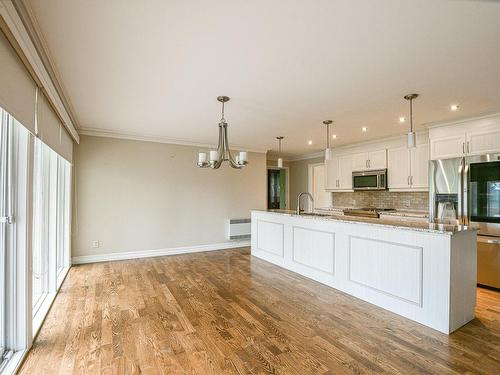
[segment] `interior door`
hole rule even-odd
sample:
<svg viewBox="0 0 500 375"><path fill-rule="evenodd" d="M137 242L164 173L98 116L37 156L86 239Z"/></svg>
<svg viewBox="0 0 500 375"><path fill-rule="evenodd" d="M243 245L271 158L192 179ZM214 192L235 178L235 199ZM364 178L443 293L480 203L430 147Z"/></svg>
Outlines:
<svg viewBox="0 0 500 375"><path fill-rule="evenodd" d="M331 193L326 191L325 186L325 166L326 165L322 164L312 166L312 174L311 178L312 182L312 189L311 193L314 199L314 207L316 208L331 207Z"/></svg>

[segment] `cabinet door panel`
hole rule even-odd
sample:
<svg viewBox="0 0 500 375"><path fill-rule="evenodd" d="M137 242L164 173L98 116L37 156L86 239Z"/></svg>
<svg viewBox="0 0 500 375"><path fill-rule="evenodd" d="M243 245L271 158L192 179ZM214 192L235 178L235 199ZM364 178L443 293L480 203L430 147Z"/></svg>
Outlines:
<svg viewBox="0 0 500 375"><path fill-rule="evenodd" d="M419 189L428 189L428 144L421 144L423 145L418 145L410 150L410 160L412 181L412 188Z"/></svg>
<svg viewBox="0 0 500 375"><path fill-rule="evenodd" d="M328 190L334 190L338 189L337 182L339 178L339 158L334 156L331 160L327 160L326 163L325 189Z"/></svg>
<svg viewBox="0 0 500 375"><path fill-rule="evenodd" d="M410 155L409 151L407 147L400 147L398 148L388 149L388 189L406 189L410 188L409 182L410 170Z"/></svg>
<svg viewBox="0 0 500 375"><path fill-rule="evenodd" d="M357 153L359 154L355 154L351 155L352 165L352 171L360 171L367 170L368 168L367 159L368 161L368 153Z"/></svg>
<svg viewBox="0 0 500 375"><path fill-rule="evenodd" d="M490 153L495 153L500 151L500 129L495 129L493 130L485 130L467 133L468 149L468 155L480 155Z"/></svg>
<svg viewBox="0 0 500 375"><path fill-rule="evenodd" d="M350 155L339 157L339 188L344 190L345 189L352 189L352 159Z"/></svg>
<svg viewBox="0 0 500 375"><path fill-rule="evenodd" d="M369 169L373 170L378 169L383 169L387 168L387 151L385 149L377 151L369 152L368 156L369 158Z"/></svg>
<svg viewBox="0 0 500 375"><path fill-rule="evenodd" d="M431 159L435 160L462 156L465 151L464 147L465 141L465 134L457 134L453 135L434 138L430 139L431 155Z"/></svg>

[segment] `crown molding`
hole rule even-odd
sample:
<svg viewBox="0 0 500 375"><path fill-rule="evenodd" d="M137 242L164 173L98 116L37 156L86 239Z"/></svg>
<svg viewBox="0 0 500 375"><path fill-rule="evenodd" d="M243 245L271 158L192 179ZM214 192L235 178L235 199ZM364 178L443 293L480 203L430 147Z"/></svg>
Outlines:
<svg viewBox="0 0 500 375"><path fill-rule="evenodd" d="M43 62L21 17L12 1L13 0L0 0L0 13L8 32L15 41L19 49L16 52L23 55L22 61L30 65L27 68L30 73L35 75L34 79L43 89L63 124L73 138L78 144L79 140L79 136L72 119L63 102L48 71Z"/></svg>
<svg viewBox="0 0 500 375"><path fill-rule="evenodd" d="M216 144L200 143L190 141L182 139L178 139L159 136L138 134L136 133L122 132L111 130L86 127L82 127L78 129L80 135L121 139L150 142L179 145L210 149L218 148ZM263 149L253 148L240 145L232 145L230 150L243 150L256 153L267 153L267 150Z"/></svg>
<svg viewBox="0 0 500 375"><path fill-rule="evenodd" d="M283 159L286 161L292 162L293 161L305 160L317 158L322 157L324 157L324 151L320 151L315 153L309 154L301 155L294 157L290 157L287 159Z"/></svg>
<svg viewBox="0 0 500 375"><path fill-rule="evenodd" d="M63 81L59 72L50 53L50 50L42 32L37 18L32 8L30 1L22 0L14 0L14 5L40 57L68 113L76 128L78 128L78 120L75 114L75 111L68 94L63 84Z"/></svg>
<svg viewBox="0 0 500 375"><path fill-rule="evenodd" d="M500 111L493 111L491 112L483 113L475 116L469 117L462 117L457 119L444 121L434 122L424 124L422 125L429 129L445 126L458 124L485 119L497 117L500 117Z"/></svg>

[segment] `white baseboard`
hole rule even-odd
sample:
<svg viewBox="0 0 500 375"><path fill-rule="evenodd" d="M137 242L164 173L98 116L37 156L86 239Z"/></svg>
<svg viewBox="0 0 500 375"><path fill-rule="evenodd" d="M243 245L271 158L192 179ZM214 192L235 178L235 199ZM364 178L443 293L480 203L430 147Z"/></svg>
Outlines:
<svg viewBox="0 0 500 375"><path fill-rule="evenodd" d="M81 256L72 257L72 264L80 264L101 262L122 260L142 258L164 256L169 255L193 253L210 251L244 247L250 246L250 240L245 240L241 241L234 241L221 243L191 246L170 248L150 250L146 250L123 252L118 252L102 254Z"/></svg>

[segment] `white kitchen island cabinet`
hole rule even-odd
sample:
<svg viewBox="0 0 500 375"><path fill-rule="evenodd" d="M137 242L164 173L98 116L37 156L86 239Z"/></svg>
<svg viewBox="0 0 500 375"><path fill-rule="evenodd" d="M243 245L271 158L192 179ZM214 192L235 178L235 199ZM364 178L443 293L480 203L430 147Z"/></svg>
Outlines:
<svg viewBox="0 0 500 375"><path fill-rule="evenodd" d="M279 266L295 272L447 334L452 332L473 319L476 299L476 231L463 226L441 225L425 223L392 221L377 219L351 218L344 216L315 216L297 215L291 211L264 211L254 210L252 214L251 254Z"/></svg>

